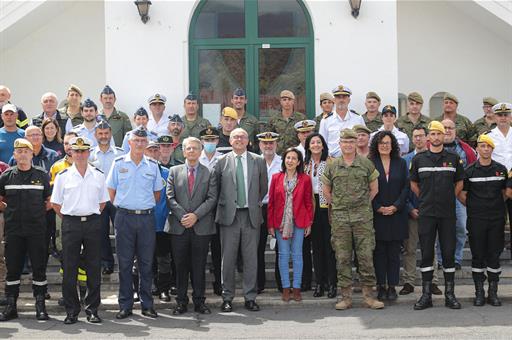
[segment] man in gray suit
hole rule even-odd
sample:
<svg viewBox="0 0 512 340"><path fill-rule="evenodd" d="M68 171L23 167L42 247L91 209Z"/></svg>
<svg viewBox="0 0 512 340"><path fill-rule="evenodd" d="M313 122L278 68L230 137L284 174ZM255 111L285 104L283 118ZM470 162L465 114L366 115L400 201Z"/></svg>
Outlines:
<svg viewBox="0 0 512 340"><path fill-rule="evenodd" d="M245 301L245 308L250 311L258 311L259 307L255 301L257 293L257 249L259 240L260 226L263 222L262 213L262 200L268 191L267 182L268 182L266 164L262 157L247 151L249 141L247 132L243 129L237 128L230 133L230 143L234 150L221 157L215 167L219 195L215 222L220 223L220 234L222 253L222 268L223 302L221 308L222 312L231 312L235 289L235 276L238 248L242 249L243 267L243 289Z"/></svg>
<svg viewBox="0 0 512 340"><path fill-rule="evenodd" d="M171 212L169 219L172 249L176 267L177 296L176 300L177 304L173 311L173 315L180 315L187 311L188 298L187 294L189 274L191 278L193 291L192 296L195 312L203 314L211 314L210 310L205 303L205 270L208 251L211 238L216 232L216 227L214 223L213 211L217 201L217 187L215 174L206 167L200 164L199 159L202 149L201 141L194 137L188 137L183 142L183 148L185 159L185 164L174 166L169 171L167 190L167 197Z"/></svg>

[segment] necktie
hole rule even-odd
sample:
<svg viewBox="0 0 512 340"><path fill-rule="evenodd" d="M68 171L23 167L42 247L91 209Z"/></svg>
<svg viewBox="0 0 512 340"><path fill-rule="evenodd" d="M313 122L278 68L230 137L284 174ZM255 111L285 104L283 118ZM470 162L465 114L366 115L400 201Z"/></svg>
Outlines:
<svg viewBox="0 0 512 340"><path fill-rule="evenodd" d="M237 204L239 208L244 208L246 205L246 195L245 186L244 173L242 164L241 160L241 156L237 156L236 178L237 192Z"/></svg>
<svg viewBox="0 0 512 340"><path fill-rule="evenodd" d="M188 175L188 186L189 194L192 195L192 192L194 185L195 178L194 173L195 168L189 168Z"/></svg>

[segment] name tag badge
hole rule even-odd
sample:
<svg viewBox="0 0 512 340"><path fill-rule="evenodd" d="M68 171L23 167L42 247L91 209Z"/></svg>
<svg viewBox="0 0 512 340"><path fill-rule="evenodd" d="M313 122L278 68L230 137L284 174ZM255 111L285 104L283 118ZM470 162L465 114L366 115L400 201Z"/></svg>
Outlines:
<svg viewBox="0 0 512 340"><path fill-rule="evenodd" d="M129 170L125 168L122 168L118 171L121 173L127 173L128 171Z"/></svg>

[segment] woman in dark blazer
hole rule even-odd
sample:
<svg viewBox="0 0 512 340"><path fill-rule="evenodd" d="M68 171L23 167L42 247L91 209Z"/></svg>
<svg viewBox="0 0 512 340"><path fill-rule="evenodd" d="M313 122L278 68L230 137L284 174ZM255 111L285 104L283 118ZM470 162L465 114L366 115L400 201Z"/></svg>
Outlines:
<svg viewBox="0 0 512 340"><path fill-rule="evenodd" d="M406 162L400 156L400 150L397 140L390 131L381 131L375 135L371 143L369 157L374 163L380 174L378 179L379 191L372 203L374 212L374 223L376 246L374 252L374 264L377 280L378 300L386 298L392 301L398 299L395 287L399 283L400 261L400 247L404 239L408 239L408 215L405 203L409 193L409 177Z"/></svg>

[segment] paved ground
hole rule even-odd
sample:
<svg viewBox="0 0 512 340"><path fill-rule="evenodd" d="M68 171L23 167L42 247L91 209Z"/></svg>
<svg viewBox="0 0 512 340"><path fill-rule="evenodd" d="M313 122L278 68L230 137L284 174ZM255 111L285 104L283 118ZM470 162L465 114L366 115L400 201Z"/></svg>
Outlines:
<svg viewBox="0 0 512 340"><path fill-rule="evenodd" d="M173 304L158 304L157 308L160 316L155 320L142 317L136 308L133 317L122 321L115 320L116 306L114 293L105 293L100 314L104 321L102 325L87 324L83 313L78 324L67 326L62 323L65 316L62 308L55 305L57 293L53 293L54 297L48 304L52 320L45 322L37 322L34 317L33 301L25 295L20 302L20 319L0 324L0 338L26 338L68 339L79 335L81 339L126 338L163 338L226 339L230 338L245 339L338 339L343 338L368 339L426 338L430 339L449 338L492 339L510 339L512 331L510 316L512 312L512 285L504 285L500 290L504 303L504 307L494 307L488 306L477 308L471 305L473 290L471 286L460 286L455 289L463 305L463 310L453 311L444 307L442 297L436 296L434 300L435 307L424 311L412 311L412 304L418 294L401 297L398 302L381 311L375 311L359 308L361 300L360 294L355 294L355 308L344 312L338 312L333 309L334 300L323 298L317 299L311 298L311 292L304 294L305 300L301 303L292 302L285 304L279 300L279 295L274 292L268 292L259 296L258 301L263 310L258 313L248 312L243 308L241 299L236 300L234 313L218 313L219 299L209 295L208 300L214 314L205 316L189 312L179 317L172 316L170 308Z"/></svg>

